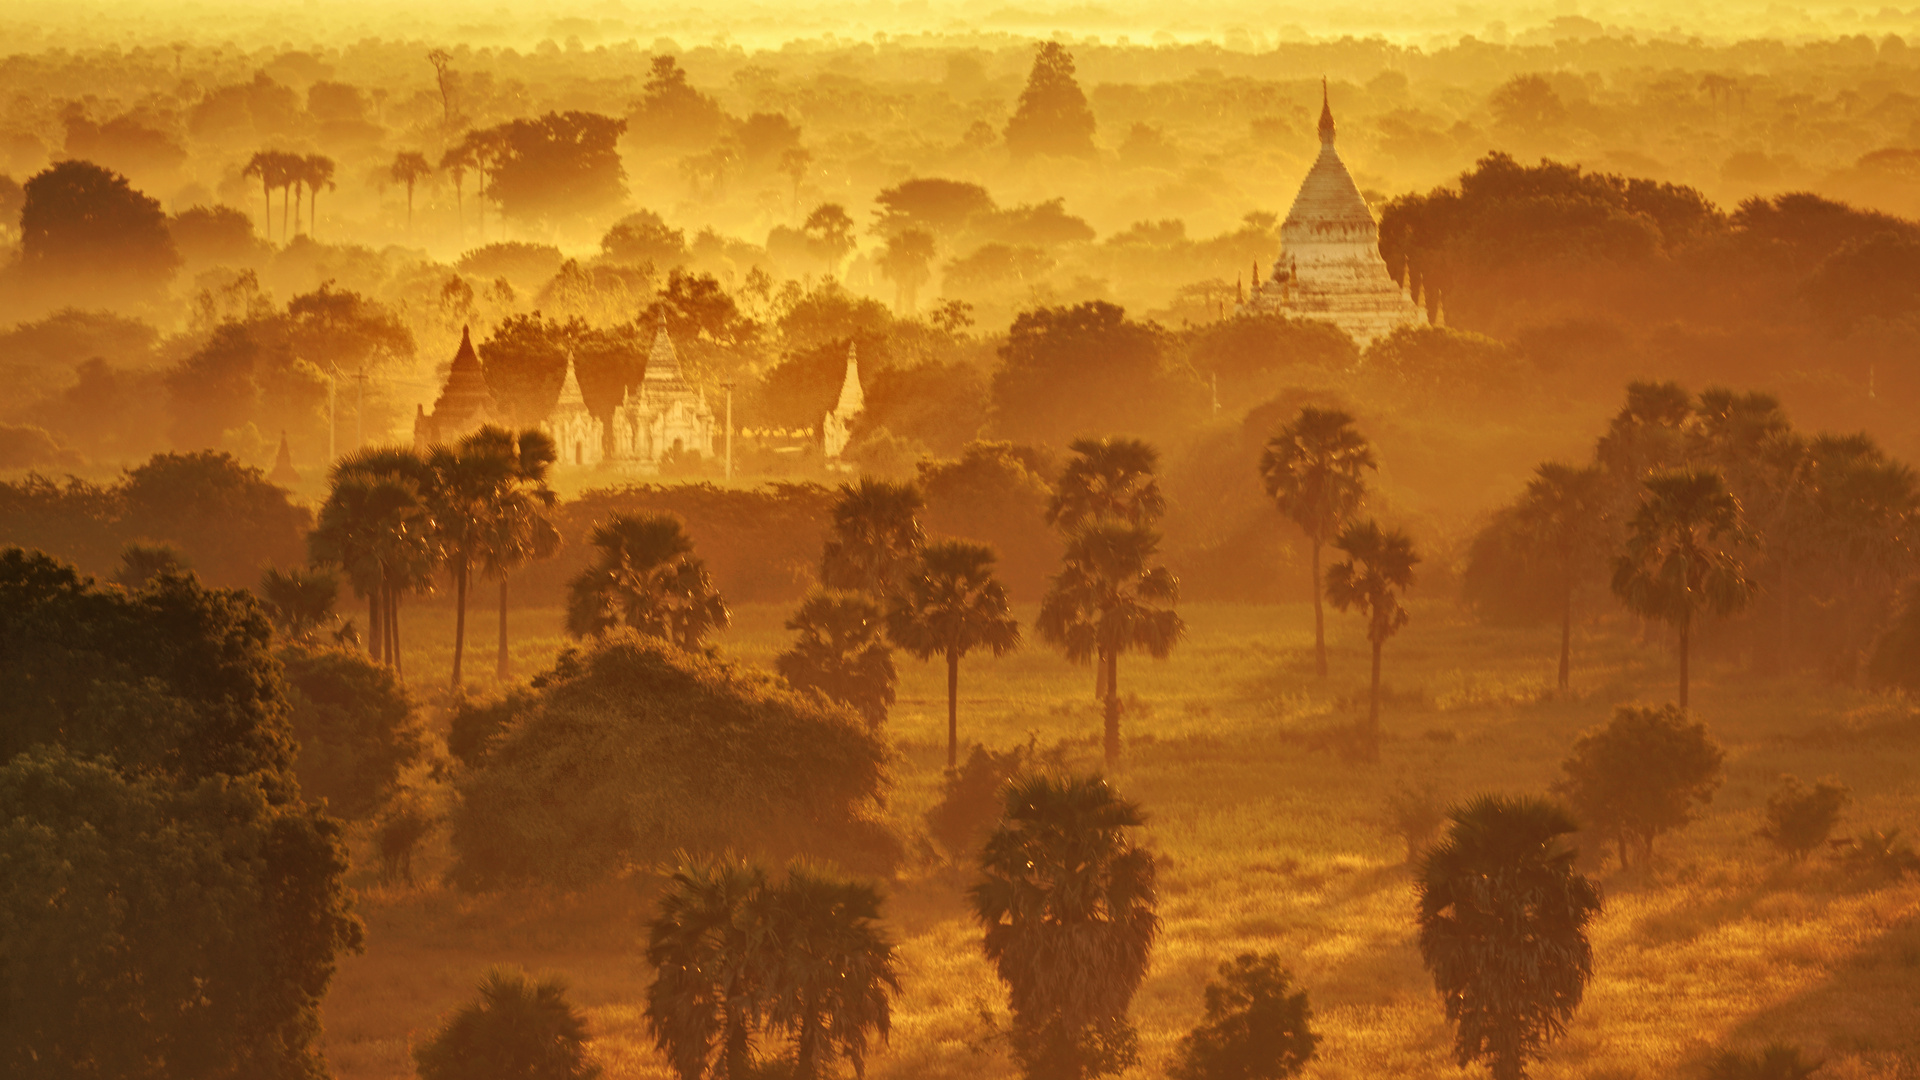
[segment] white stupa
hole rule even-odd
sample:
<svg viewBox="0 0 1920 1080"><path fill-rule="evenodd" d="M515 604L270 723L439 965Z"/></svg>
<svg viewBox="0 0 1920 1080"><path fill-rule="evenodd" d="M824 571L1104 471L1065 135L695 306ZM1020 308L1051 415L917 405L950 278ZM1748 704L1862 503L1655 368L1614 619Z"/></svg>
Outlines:
<svg viewBox="0 0 1920 1080"><path fill-rule="evenodd" d="M825 416L822 427L824 454L829 461L838 460L850 440L850 426L853 418L864 409L864 393L859 376L856 345L850 345L843 382L835 408Z"/></svg>

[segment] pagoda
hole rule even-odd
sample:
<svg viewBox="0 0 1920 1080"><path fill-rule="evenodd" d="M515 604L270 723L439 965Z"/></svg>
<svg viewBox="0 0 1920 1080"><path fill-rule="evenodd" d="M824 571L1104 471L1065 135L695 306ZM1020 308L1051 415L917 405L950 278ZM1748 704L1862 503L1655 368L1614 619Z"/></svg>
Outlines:
<svg viewBox="0 0 1920 1080"><path fill-rule="evenodd" d="M1281 251L1268 280L1256 284L1251 295L1238 306L1240 312L1268 312L1330 322L1347 332L1362 348L1402 326L1426 325L1425 314L1402 286L1394 281L1380 253L1377 222L1336 150L1334 118L1323 79L1323 110L1319 121L1320 151L1304 180L1281 229Z"/></svg>
<svg viewBox="0 0 1920 1080"><path fill-rule="evenodd" d="M450 445L486 424L503 424L500 408L489 387L470 339L468 328L463 325L461 344L452 362L447 381L429 414L423 406L417 406L414 434L414 449L423 451L434 445Z"/></svg>
<svg viewBox="0 0 1920 1080"><path fill-rule="evenodd" d="M712 457L715 428L713 413L704 393L685 378L673 343L663 320L658 329L638 388L628 387L613 415L612 454L617 464L655 473L667 453L691 453L703 458Z"/></svg>
<svg viewBox="0 0 1920 1080"><path fill-rule="evenodd" d="M834 409L825 416L822 426L824 456L829 461L838 461L850 440L852 419L864 409L864 394L859 375L856 345L850 344L842 387Z"/></svg>
<svg viewBox="0 0 1920 1080"><path fill-rule="evenodd" d="M574 466L593 466L600 464L605 452L605 424L590 413L580 386L572 358L569 353L562 387L557 401L540 427L554 441L559 463Z"/></svg>

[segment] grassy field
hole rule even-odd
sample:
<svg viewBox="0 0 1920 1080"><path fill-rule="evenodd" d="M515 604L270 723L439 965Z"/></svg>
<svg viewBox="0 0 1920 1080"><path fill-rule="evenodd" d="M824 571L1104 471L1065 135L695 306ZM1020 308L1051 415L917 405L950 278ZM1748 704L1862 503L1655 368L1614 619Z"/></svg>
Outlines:
<svg viewBox="0 0 1920 1080"><path fill-rule="evenodd" d="M1670 654L1600 630L1577 641L1574 694L1552 694L1553 632L1485 629L1441 603L1427 603L1387 649L1383 761L1364 767L1309 748L1304 735L1364 709L1365 652L1357 620L1331 616L1333 678L1311 676L1311 611L1303 607L1189 606L1190 637L1169 661L1123 660L1120 688L1140 698L1126 719L1126 755L1116 785L1150 812L1145 840L1161 857L1163 937L1135 1006L1142 1062L1129 1077L1159 1076L1175 1043L1199 1016L1203 983L1221 961L1247 949L1279 952L1309 993L1323 1044L1311 1077L1454 1077L1449 1031L1414 944L1413 893L1401 842L1385 825L1384 799L1399 782L1430 780L1448 795L1540 791L1553 781L1576 733L1605 719L1615 703L1672 696ZM1905 702L1708 663L1696 665L1695 707L1727 749L1727 780L1703 820L1662 842L1653 871L1603 875L1608 907L1595 936L1597 975L1571 1031L1535 1073L1548 1079L1682 1076L1714 1050L1786 1040L1828 1063L1823 1079L1920 1076L1920 884L1850 883L1823 856L1789 867L1756 838L1766 797L1781 773L1839 777L1856 792L1843 832L1872 827L1920 831L1920 717ZM650 974L639 953L650 898L641 882L585 893L466 896L437 885L383 889L364 866L354 872L368 929L366 953L343 961L325 1008L327 1052L342 1080L380 1080L411 1075L410 1048L467 996L487 966L505 962L569 977L594 1026L596 1054L611 1079L669 1075L648 1044L639 1013ZM1016 1072L982 1020L1006 1009L963 908L964 871L922 864L892 885L888 916L902 949L903 983L890 1047L869 1066L875 1078L1000 1078ZM1091 767L1097 761L1099 726L1089 673L1036 646L1005 659L968 659L961 673L961 737L1000 746L1036 739ZM906 658L890 732L899 755L891 812L910 831L933 800L944 756L944 674ZM432 704L450 661L451 615L441 608L407 613L409 680ZM720 645L733 657L764 665L783 644L785 609L745 607ZM555 609L514 613L515 663L524 677L562 647ZM477 689L491 686L494 618L480 615Z"/></svg>

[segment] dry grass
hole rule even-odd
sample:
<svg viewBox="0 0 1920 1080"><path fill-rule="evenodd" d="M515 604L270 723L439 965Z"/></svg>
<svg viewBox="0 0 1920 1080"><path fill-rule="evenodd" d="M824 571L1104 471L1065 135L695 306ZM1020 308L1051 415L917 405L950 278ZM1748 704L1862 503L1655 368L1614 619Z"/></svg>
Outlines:
<svg viewBox="0 0 1920 1080"><path fill-rule="evenodd" d="M1380 765L1359 767L1307 748L1303 733L1350 718L1363 689L1365 658L1352 620L1333 619L1335 676L1322 685L1310 675L1310 615L1303 607L1191 607L1191 638L1168 662L1123 661L1122 691L1137 694L1119 786L1152 814L1146 840L1163 856L1163 941L1135 1006L1143 1063L1130 1076L1153 1077L1200 1010L1200 988L1219 961L1245 949L1278 951L1310 992L1323 1050L1308 1075L1329 1078L1454 1076L1447 1028L1412 941L1412 891L1400 842L1385 825L1385 797L1403 779L1431 779L1446 794L1543 789L1578 731L1603 720L1616 702L1670 696L1669 657L1605 632L1580 642L1574 695L1551 692L1553 632L1488 630L1434 603L1387 650L1388 740ZM1840 776L1857 794L1844 828L1920 828L1920 791L1912 768L1920 727L1907 705L1804 682L1774 680L1707 662L1693 693L1697 709L1728 748L1729 778L1704 820L1663 842L1652 874L1607 875L1608 909L1595 937L1599 972L1570 1034L1535 1072L1545 1079L1684 1076L1714 1048L1794 1041L1838 1078L1914 1077L1920 1063L1920 885L1846 882L1822 858L1787 868L1754 835L1777 775ZM326 1006L327 1050L342 1080L386 1080L411 1074L408 1046L466 996L486 966L504 962L568 975L594 1024L596 1052L611 1078L666 1076L641 1027L638 1007L649 976L637 946L649 900L644 883L620 883L590 895L466 897L437 886L384 890L361 869L368 951L344 962ZM961 871L925 866L895 884L889 910L906 969L891 1047L871 1065L876 1078L1010 1077L1007 1057L983 1039L982 1010L1004 1016L1004 1003L963 912ZM1092 765L1100 727L1088 673L1034 647L1008 659L969 659L962 670L962 736L1002 746L1034 737ZM942 672L907 660L891 730L900 755L893 811L911 829L933 798L945 747ZM745 608L722 646L735 657L766 663L784 642L783 609ZM452 620L442 610L410 612L410 672L443 679ZM516 612L516 664L528 674L560 648L557 611ZM484 689L492 672L492 622L479 622Z"/></svg>

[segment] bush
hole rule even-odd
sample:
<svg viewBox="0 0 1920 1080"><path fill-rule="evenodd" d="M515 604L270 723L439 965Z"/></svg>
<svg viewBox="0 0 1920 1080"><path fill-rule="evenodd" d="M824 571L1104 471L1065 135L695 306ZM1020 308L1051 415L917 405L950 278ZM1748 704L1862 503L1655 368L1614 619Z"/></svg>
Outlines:
<svg viewBox="0 0 1920 1080"><path fill-rule="evenodd" d="M795 689L816 691L859 712L876 731L884 724L895 698L896 670L884 633L882 606L866 594L822 589L811 594L785 626L799 635L791 648L776 657L775 668Z"/></svg>
<svg viewBox="0 0 1920 1080"><path fill-rule="evenodd" d="M1793 775L1783 777L1781 788L1769 798L1767 806L1767 823L1760 834L1797 862L1826 842L1850 799L1850 790L1843 785L1824 779L1810 788Z"/></svg>
<svg viewBox="0 0 1920 1080"><path fill-rule="evenodd" d="M1920 875L1920 857L1911 844L1901 838L1898 829L1885 831L1868 830L1853 838L1844 848L1841 857L1843 867L1854 875L1879 879L1895 878L1910 874Z"/></svg>
<svg viewBox="0 0 1920 1080"><path fill-rule="evenodd" d="M697 855L727 850L779 859L804 852L868 872L890 873L900 856L900 842L877 819L878 802L888 783L886 748L851 711L784 687L770 675L734 666L629 632L616 632L582 650L567 650L490 741L475 767L457 780L461 800L452 817L453 881L467 888L491 888L525 880L577 885L605 879L629 866L654 864L681 851Z"/></svg>
<svg viewBox="0 0 1920 1080"><path fill-rule="evenodd" d="M1658 707L1620 706L1608 724L1582 734L1562 767L1568 777L1553 788L1567 796L1584 827L1616 845L1623 869L1629 864L1628 842L1640 845L1643 862L1650 862L1656 836L1684 826L1693 819L1695 806L1707 804L1721 781L1724 753L1699 721L1689 722L1686 713L1673 704Z"/></svg>
<svg viewBox="0 0 1920 1080"><path fill-rule="evenodd" d="M486 699L463 698L455 705L447 737L447 748L451 756L468 767L478 767L484 759L493 741L504 733L514 718L531 710L536 700L535 692L526 688L517 688L498 698Z"/></svg>
<svg viewBox="0 0 1920 1080"><path fill-rule="evenodd" d="M1219 967L1220 982L1209 981L1205 991L1205 1017L1182 1041L1167 1075L1173 1080L1274 1080L1294 1076L1314 1057L1317 1040L1309 1028L1310 1011L1305 990L1289 994L1291 977L1276 955L1246 953Z"/></svg>
<svg viewBox="0 0 1920 1080"><path fill-rule="evenodd" d="M375 841L381 858L381 879L386 883L403 882L408 885L414 884L410 861L419 844L434 828L436 821L416 796L409 793L396 798L382 814L375 830Z"/></svg>
<svg viewBox="0 0 1920 1080"><path fill-rule="evenodd" d="M1773 1043L1757 1054L1747 1054L1735 1051L1725 1051L1710 1062L1706 1071L1707 1080L1803 1080L1821 1069L1821 1063L1803 1061L1798 1048L1784 1043Z"/></svg>
<svg viewBox="0 0 1920 1080"><path fill-rule="evenodd" d="M1423 783L1417 786L1403 783L1388 796L1386 807L1388 822L1394 833L1404 840L1408 864L1415 863L1421 849L1434 839L1448 819L1447 806L1431 783Z"/></svg>
<svg viewBox="0 0 1920 1080"><path fill-rule="evenodd" d="M424 754L424 739L415 722L412 701L391 671L350 650L293 644L280 650L293 729L298 745L295 767L304 793L311 799L325 798L339 814L359 819L373 812L389 795L401 772Z"/></svg>
<svg viewBox="0 0 1920 1080"><path fill-rule="evenodd" d="M975 743L962 767L945 778L940 801L928 811L925 818L930 835L954 862L977 851L986 837L999 821L1004 804L1003 791L1008 781L1032 763L1033 745L997 753Z"/></svg>
<svg viewBox="0 0 1920 1080"><path fill-rule="evenodd" d="M532 982L521 972L498 968L490 971L479 986L479 998L457 1010L431 1041L416 1049L414 1055L420 1080L593 1080L602 1070L586 1058L587 1029L584 1017L566 999L567 984L557 977Z"/></svg>

